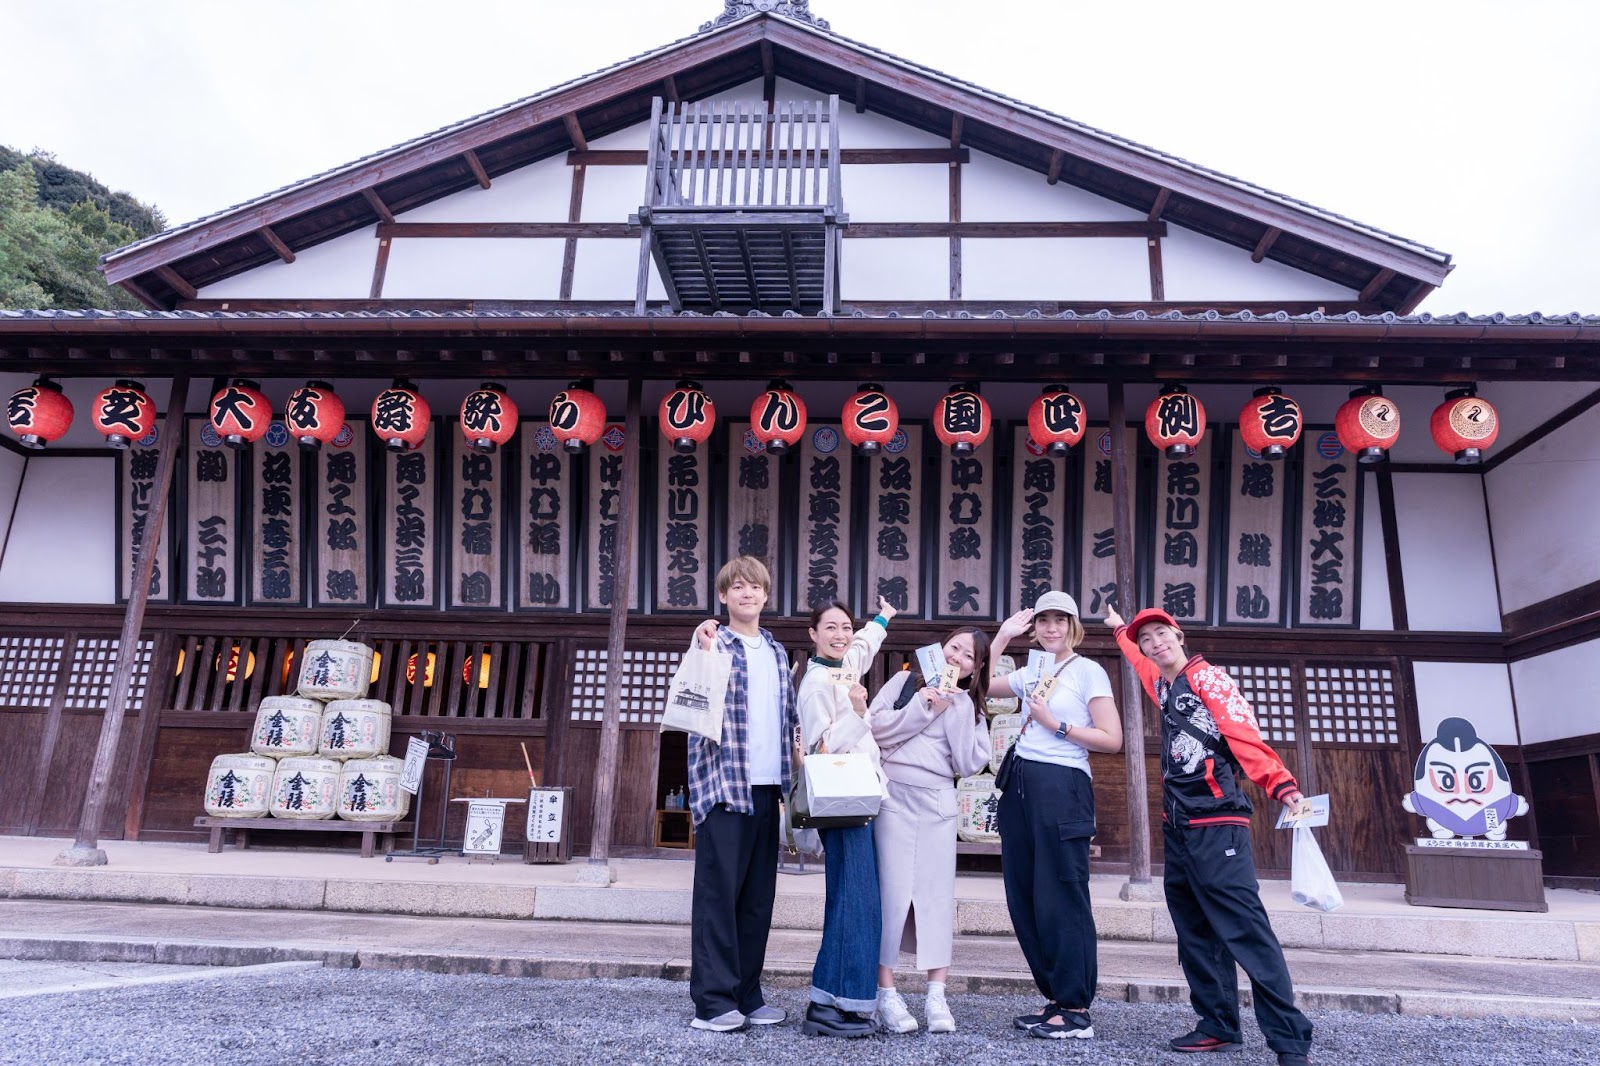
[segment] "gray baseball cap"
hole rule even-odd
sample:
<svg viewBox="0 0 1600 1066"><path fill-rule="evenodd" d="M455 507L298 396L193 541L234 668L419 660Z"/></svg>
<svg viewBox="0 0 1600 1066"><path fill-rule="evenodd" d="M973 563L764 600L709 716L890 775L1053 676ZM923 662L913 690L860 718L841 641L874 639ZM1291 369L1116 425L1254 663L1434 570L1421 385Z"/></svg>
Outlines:
<svg viewBox="0 0 1600 1066"><path fill-rule="evenodd" d="M1062 591L1050 590L1039 596L1033 607L1035 614L1051 611L1061 612L1075 617L1079 615L1078 605L1070 595Z"/></svg>

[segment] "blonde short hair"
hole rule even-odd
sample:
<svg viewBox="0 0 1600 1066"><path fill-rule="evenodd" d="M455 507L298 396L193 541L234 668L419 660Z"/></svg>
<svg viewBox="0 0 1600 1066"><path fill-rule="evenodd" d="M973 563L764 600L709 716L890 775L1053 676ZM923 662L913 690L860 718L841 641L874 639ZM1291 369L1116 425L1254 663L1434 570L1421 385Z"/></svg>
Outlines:
<svg viewBox="0 0 1600 1066"><path fill-rule="evenodd" d="M771 596L771 577L767 566L758 558L746 555L739 555L728 561L718 572L716 586L719 595L726 593L736 579L759 586Z"/></svg>

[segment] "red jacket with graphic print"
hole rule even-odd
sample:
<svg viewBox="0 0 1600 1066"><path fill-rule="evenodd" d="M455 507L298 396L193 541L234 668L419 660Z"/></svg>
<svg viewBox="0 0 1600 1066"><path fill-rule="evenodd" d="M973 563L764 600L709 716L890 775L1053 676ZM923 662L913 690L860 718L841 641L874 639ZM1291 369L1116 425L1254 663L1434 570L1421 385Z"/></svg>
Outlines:
<svg viewBox="0 0 1600 1066"><path fill-rule="evenodd" d="M1251 707L1229 674L1200 656L1191 656L1176 680L1168 684L1162 677L1159 668L1140 651L1125 625L1115 632L1120 647L1162 713L1164 818L1178 827L1221 825L1248 825L1253 806L1241 788L1238 776L1241 772L1277 801L1299 788L1279 756L1261 737Z"/></svg>

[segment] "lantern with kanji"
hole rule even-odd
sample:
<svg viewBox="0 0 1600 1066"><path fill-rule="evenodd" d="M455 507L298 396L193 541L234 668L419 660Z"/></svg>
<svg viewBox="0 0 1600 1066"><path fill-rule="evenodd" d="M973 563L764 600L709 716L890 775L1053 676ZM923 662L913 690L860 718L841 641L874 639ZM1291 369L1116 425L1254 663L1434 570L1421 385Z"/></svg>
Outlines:
<svg viewBox="0 0 1600 1066"><path fill-rule="evenodd" d="M577 453L597 441L605 429L606 413L604 402L584 383L575 381L552 399L549 414L550 428L568 452Z"/></svg>
<svg viewBox="0 0 1600 1066"><path fill-rule="evenodd" d="M308 381L305 386L293 391L286 402L284 418L287 427L302 448L317 450L323 443L332 443L344 429L346 412L343 402L328 383L321 381Z"/></svg>
<svg viewBox="0 0 1600 1066"><path fill-rule="evenodd" d="M864 454L876 454L893 439L899 427L898 407L879 384L868 383L846 400L842 413L842 429L846 438Z"/></svg>
<svg viewBox="0 0 1600 1066"><path fill-rule="evenodd" d="M97 395L93 403L91 418L94 428L103 435L108 446L118 449L127 449L131 443L147 437L154 430L156 414L155 404L140 382L132 380L120 380Z"/></svg>
<svg viewBox="0 0 1600 1066"><path fill-rule="evenodd" d="M41 450L67 432L73 416L73 405L64 395L59 384L41 376L31 385L18 390L9 398L7 411L10 428L18 435L22 445L30 449Z"/></svg>
<svg viewBox="0 0 1600 1066"><path fill-rule="evenodd" d="M1047 455L1058 458L1066 456L1070 448L1081 440L1086 430L1083 403L1063 385L1046 385L1041 395L1034 400L1028 411L1029 434L1033 442L1044 450Z"/></svg>
<svg viewBox="0 0 1600 1066"><path fill-rule="evenodd" d="M1335 414L1335 429L1339 440L1345 448L1355 454L1359 462L1369 464L1384 460L1389 448L1397 441L1400 430L1400 413L1393 401L1383 396L1380 388L1376 386L1357 388Z"/></svg>
<svg viewBox="0 0 1600 1066"><path fill-rule="evenodd" d="M975 451L988 437L993 419L989 406L979 393L977 384L959 384L951 387L950 391L936 404L933 421L934 435L956 455L968 455Z"/></svg>
<svg viewBox="0 0 1600 1066"><path fill-rule="evenodd" d="M690 453L711 434L715 423L715 408L711 399L695 381L679 381L677 386L663 398L659 408L659 415L662 434L671 441L674 449L681 453Z"/></svg>
<svg viewBox="0 0 1600 1066"><path fill-rule="evenodd" d="M1146 410L1145 427L1149 440L1170 459L1180 459L1190 457L1206 431L1206 415L1203 404L1182 385L1167 385Z"/></svg>
<svg viewBox="0 0 1600 1066"><path fill-rule="evenodd" d="M271 405L256 382L237 378L232 384L223 387L212 398L209 410L210 422L225 444L233 448L244 448L263 437L270 427L272 420Z"/></svg>
<svg viewBox="0 0 1600 1066"><path fill-rule="evenodd" d="M478 451L491 452L510 441L517 430L518 409L502 385L486 382L464 399L460 413L462 431L471 448Z"/></svg>
<svg viewBox="0 0 1600 1066"><path fill-rule="evenodd" d="M378 394L372 406L372 428L388 449L396 451L410 451L418 448L427 436L431 414L430 406L411 382L397 378L391 386Z"/></svg>
<svg viewBox="0 0 1600 1066"><path fill-rule="evenodd" d="M1498 434L1498 417L1495 408L1487 401L1477 396L1475 388L1469 386L1448 391L1445 400L1432 414L1430 425L1432 437L1439 448L1452 455L1457 463L1470 464L1482 461L1482 452L1493 444Z"/></svg>
<svg viewBox="0 0 1600 1066"><path fill-rule="evenodd" d="M1269 386L1255 390L1253 399L1247 403L1240 413L1240 432L1245 446L1268 460L1281 459L1300 437L1303 429L1303 416L1299 404L1276 387Z"/></svg>
<svg viewBox="0 0 1600 1066"><path fill-rule="evenodd" d="M804 401L783 381L773 381L753 402L751 410L751 428L756 438L764 444L767 450L775 454L782 454L799 441L803 435L807 424L807 410Z"/></svg>

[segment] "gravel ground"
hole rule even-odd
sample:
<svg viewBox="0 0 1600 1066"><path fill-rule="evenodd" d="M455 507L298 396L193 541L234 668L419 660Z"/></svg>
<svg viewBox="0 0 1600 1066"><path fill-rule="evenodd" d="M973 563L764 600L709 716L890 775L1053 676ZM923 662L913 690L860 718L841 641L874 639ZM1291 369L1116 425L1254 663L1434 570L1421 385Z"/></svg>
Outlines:
<svg viewBox="0 0 1600 1066"><path fill-rule="evenodd" d="M950 1035L917 1034L852 1041L805 1038L797 1029L804 993L780 989L768 999L792 1014L786 1025L726 1035L688 1030L691 1013L686 984L644 979L563 981L330 969L241 976L233 980L46 995L8 1001L0 1011L0 1062L47 1066L90 1063L181 1064L292 1062L297 1066L527 1063L542 1066L614 1066L621 1063L713 1065L758 1062L809 1066L943 1063L1004 1064L1078 1062L1118 1066L1145 1066L1191 1059L1165 1051L1165 1041L1188 1030L1193 1017L1185 1007L1103 1002L1093 1012L1098 1038L1091 1041L1041 1041L1010 1029L1010 1017L1037 1006L1032 1000L1007 996L952 997L960 1031ZM1324 1011L1311 1014L1318 1031L1313 1058L1321 1066L1340 1064L1474 1066L1478 1064L1593 1064L1600 1046L1600 1027L1537 1021L1446 1020ZM1274 1062L1251 1021L1247 1021L1247 1052L1222 1061L1239 1065ZM920 1018L921 996L906 997Z"/></svg>

